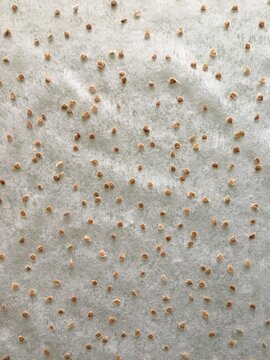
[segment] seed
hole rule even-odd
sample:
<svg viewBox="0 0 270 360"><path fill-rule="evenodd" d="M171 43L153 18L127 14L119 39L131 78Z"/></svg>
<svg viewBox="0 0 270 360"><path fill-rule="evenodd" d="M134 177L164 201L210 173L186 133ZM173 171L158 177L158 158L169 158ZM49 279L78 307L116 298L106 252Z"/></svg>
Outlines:
<svg viewBox="0 0 270 360"><path fill-rule="evenodd" d="M219 263L223 262L224 258L224 255L222 254L218 254L216 257L216 261Z"/></svg>
<svg viewBox="0 0 270 360"><path fill-rule="evenodd" d="M87 315L88 319L92 319L94 317L94 313L91 311L89 311Z"/></svg>
<svg viewBox="0 0 270 360"><path fill-rule="evenodd" d="M50 352L48 348L44 348L43 351L44 356L50 356Z"/></svg>
<svg viewBox="0 0 270 360"><path fill-rule="evenodd" d="M18 10L18 5L17 4L13 4L11 7L12 11L15 12Z"/></svg>
<svg viewBox="0 0 270 360"><path fill-rule="evenodd" d="M201 312L201 316L205 319L208 319L209 317L209 313L208 312L204 310L204 311Z"/></svg>
<svg viewBox="0 0 270 360"><path fill-rule="evenodd" d="M121 300L117 298L113 300L113 304L117 306L120 306L121 304Z"/></svg>
<svg viewBox="0 0 270 360"><path fill-rule="evenodd" d="M182 322L178 323L178 329L182 331L184 331L186 328L186 323L185 322Z"/></svg>
<svg viewBox="0 0 270 360"><path fill-rule="evenodd" d="M256 304L250 304L251 311L252 310L256 310Z"/></svg>
<svg viewBox="0 0 270 360"><path fill-rule="evenodd" d="M73 6L73 13L76 14L77 14L79 7L79 5L75 4L77 5Z"/></svg>
<svg viewBox="0 0 270 360"><path fill-rule="evenodd" d="M176 32L176 33L180 38L183 34L183 27L179 27Z"/></svg>
<svg viewBox="0 0 270 360"><path fill-rule="evenodd" d="M237 243L237 239L235 235L234 235L230 237L229 242L231 245L235 245Z"/></svg>
<svg viewBox="0 0 270 360"><path fill-rule="evenodd" d="M11 61L10 60L8 56L4 56L2 59L3 62L7 64Z"/></svg>
<svg viewBox="0 0 270 360"><path fill-rule="evenodd" d="M88 55L84 54L82 54L80 55L80 59L82 62L86 62L88 59Z"/></svg>
<svg viewBox="0 0 270 360"><path fill-rule="evenodd" d="M204 4L202 4L200 8L201 12L205 12L206 10L206 5Z"/></svg>
<svg viewBox="0 0 270 360"><path fill-rule="evenodd" d="M135 10L133 13L133 14L135 18L140 18L141 16L141 11L139 10Z"/></svg>
<svg viewBox="0 0 270 360"><path fill-rule="evenodd" d="M138 329L136 329L134 333L134 335L136 338L141 336L141 331Z"/></svg>
<svg viewBox="0 0 270 360"><path fill-rule="evenodd" d="M222 74L218 72L218 73L215 74L215 78L220 81L222 78Z"/></svg>
<svg viewBox="0 0 270 360"><path fill-rule="evenodd" d="M242 130L235 132L234 135L235 138L241 138L245 136L245 132Z"/></svg>
<svg viewBox="0 0 270 360"><path fill-rule="evenodd" d="M106 65L105 61L101 60L100 59L97 63L97 66L100 71L103 71L104 70Z"/></svg>
<svg viewBox="0 0 270 360"><path fill-rule="evenodd" d="M173 85L179 82L174 78L172 76L168 81L168 83L171 85Z"/></svg>
<svg viewBox="0 0 270 360"><path fill-rule="evenodd" d="M145 31L144 35L144 39L147 39L145 40L150 39L151 35L149 31Z"/></svg>
<svg viewBox="0 0 270 360"><path fill-rule="evenodd" d="M28 319L30 315L28 311L23 311L22 316L24 319Z"/></svg>
<svg viewBox="0 0 270 360"><path fill-rule="evenodd" d="M129 183L133 185L134 183L135 185L136 179L133 177L129 179Z"/></svg>
<svg viewBox="0 0 270 360"><path fill-rule="evenodd" d="M209 67L208 64L203 64L202 70L205 72L207 72Z"/></svg>
<svg viewBox="0 0 270 360"><path fill-rule="evenodd" d="M233 13L234 12L237 12L238 10L238 6L237 5L233 5L231 9Z"/></svg>
<svg viewBox="0 0 270 360"><path fill-rule="evenodd" d="M236 179L232 179L232 178L228 180L228 185L233 187L234 186L236 185Z"/></svg>
<svg viewBox="0 0 270 360"><path fill-rule="evenodd" d="M168 188L164 190L164 194L168 196L172 195L172 190Z"/></svg>
<svg viewBox="0 0 270 360"><path fill-rule="evenodd" d="M46 303L52 303L54 299L54 297L52 296L48 296L45 300Z"/></svg>
<svg viewBox="0 0 270 360"><path fill-rule="evenodd" d="M249 259L244 259L243 262L244 267L246 268L250 268L251 264L251 260Z"/></svg>
<svg viewBox="0 0 270 360"><path fill-rule="evenodd" d="M208 335L210 337L215 337L216 336L216 332L214 331L210 331Z"/></svg>
<svg viewBox="0 0 270 360"><path fill-rule="evenodd" d="M22 343L26 341L26 338L23 336L22 335L18 336L18 340L21 344Z"/></svg>
<svg viewBox="0 0 270 360"><path fill-rule="evenodd" d="M195 198L196 197L196 193L191 191L187 193L187 197L191 199Z"/></svg>
<svg viewBox="0 0 270 360"><path fill-rule="evenodd" d="M231 92L229 95L230 99L234 100L238 97L238 93L234 91L235 92Z"/></svg>
<svg viewBox="0 0 270 360"><path fill-rule="evenodd" d="M190 354L187 352L183 352L181 355L182 360L189 360L190 358Z"/></svg>
<svg viewBox="0 0 270 360"><path fill-rule="evenodd" d="M262 102L264 99L264 95L262 94L258 94L260 95L257 95L256 99L258 102Z"/></svg>
<svg viewBox="0 0 270 360"><path fill-rule="evenodd" d="M149 256L148 253L143 253L141 256L142 260L148 260Z"/></svg>
<svg viewBox="0 0 270 360"><path fill-rule="evenodd" d="M224 21L224 28L227 29L229 28L230 24L230 22L228 21Z"/></svg>
<svg viewBox="0 0 270 360"><path fill-rule="evenodd" d="M86 29L89 31L93 30L92 29L92 25L89 23L86 24Z"/></svg>
<svg viewBox="0 0 270 360"><path fill-rule="evenodd" d="M184 97L180 96L178 97L177 98L177 102L179 103L183 103L184 101Z"/></svg>
<svg viewBox="0 0 270 360"><path fill-rule="evenodd" d="M228 340L228 344L231 348L232 347L236 346L237 342L238 341L234 339L230 339Z"/></svg>
<svg viewBox="0 0 270 360"><path fill-rule="evenodd" d="M260 21L258 25L260 29L261 28L264 28L265 26L265 22L264 21Z"/></svg>
<svg viewBox="0 0 270 360"><path fill-rule="evenodd" d="M36 296L36 290L34 289L29 289L29 295L31 298Z"/></svg>
<svg viewBox="0 0 270 360"><path fill-rule="evenodd" d="M217 55L217 50L214 48L211 49L209 54L211 58L215 58Z"/></svg>
<svg viewBox="0 0 270 360"><path fill-rule="evenodd" d="M107 256L106 252L104 250L100 250L98 253L98 256L101 258L106 258Z"/></svg>

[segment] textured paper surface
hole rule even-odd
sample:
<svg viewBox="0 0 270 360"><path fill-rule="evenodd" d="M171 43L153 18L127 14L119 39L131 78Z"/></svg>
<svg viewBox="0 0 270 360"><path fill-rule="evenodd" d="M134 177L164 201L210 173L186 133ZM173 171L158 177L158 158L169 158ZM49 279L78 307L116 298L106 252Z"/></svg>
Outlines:
<svg viewBox="0 0 270 360"><path fill-rule="evenodd" d="M1 257L0 268L0 358L16 360L33 360L46 358L46 349L51 359L136 360L186 359L199 360L265 360L270 358L269 326L264 323L270 317L269 294L269 184L269 87L270 53L269 46L270 6L264 1L237 1L238 11L232 12L233 2L209 0L203 13L199 1L171 0L121 1L112 9L110 0L79 1L78 13L74 14L72 1L19 1L16 13L11 10L12 2L5 0L0 3L1 38L0 56L9 58L10 63L0 62L0 129L0 178L6 182L0 186ZM70 115L60 107L72 99L77 102ZM107 62L102 72L96 67L99 60ZM257 156L262 169L256 172L254 160ZM245 136L237 140L233 134L243 130ZM184 168L190 169L190 174L180 181ZM87 111L92 114L86 122L80 116ZM114 183L114 189L104 190L104 183ZM127 81L123 86L119 74L125 72ZM96 94L89 93L89 84L96 85ZM250 269L243 266L244 259L251 259ZM211 269L211 275L201 271L201 265ZM242 74L246 65L251 68L250 75ZM107 253L106 259L98 257L100 249ZM222 263L215 261L218 254L225 255ZM108 317L116 317L115 325L108 324ZM134 10L141 10L141 18L134 18ZM234 246L229 241L234 234L238 241ZM238 92L237 100L230 99L231 92ZM186 329L182 332L177 325L186 322ZM88 55L88 61L81 62L80 54ZM201 316L202 310L210 313L207 320ZM18 73L23 73L25 81L17 81ZM61 180L54 181L53 176L62 172ZM36 297L29 297L29 289L35 289ZM178 27L183 27L183 36L176 35ZM42 127L40 121L41 113L47 117ZM229 179L236 179L235 187L228 185ZM231 22L227 31L223 26L225 20ZM218 53L214 58L209 55L212 48ZM55 288L53 280L60 280L61 286ZM175 78L178 83L169 85L169 78ZM188 197L189 191L197 194L193 200ZM86 23L92 24L92 31L85 30ZM52 54L49 61L44 59L45 52ZM95 191L101 199L99 205L95 201ZM29 319L22 318L23 311L29 312ZM95 314L91 321L87 316L89 310ZM5 30L10 28L11 36L4 37ZM34 46L34 38L40 39L40 46ZM137 180L133 186L128 182L133 176ZM254 202L260 206L256 212L251 206ZM191 231L197 231L197 238L191 239ZM227 273L228 264L233 266L233 273ZM147 136L142 128L149 126L150 132ZM9 99L12 92L16 93L16 101ZM121 204L116 203L116 197L124 197ZM15 163L20 163L22 169L14 170ZM265 28L259 28L259 21L265 21ZM146 31L150 31L150 39L143 38ZM251 43L251 50L245 50L245 43ZM226 196L230 196L230 204L223 203ZM44 301L50 296L54 297L51 304ZM119 307L113 303L116 298L122 302ZM217 72L222 74L222 80L215 79ZM185 208L191 208L190 216L184 213ZM30 195L27 202L22 201L23 195ZM175 149L175 142L181 143L181 149ZM240 153L233 153L234 147L240 147ZM172 195L163 194L166 189L171 189ZM83 238L87 235L93 240L88 243ZM192 279L193 286L186 285L187 279ZM100 96L100 102L94 103L95 95ZM148 260L141 260L144 253L148 253ZM125 261L119 261L120 254L125 254ZM167 275L167 282L162 282L161 275ZM77 296L77 303L72 303L71 296ZM133 337L137 328L142 336ZM175 121L181 124L176 130L173 126ZM56 9L60 9L60 16L53 15ZM181 96L185 99L181 104L176 100ZM234 118L231 125L227 121L228 116ZM144 150L138 150L138 144L144 144ZM226 228L221 224L226 220L230 223ZM17 292L13 288L15 283L20 284ZM90 164L93 159L99 160L97 165ZM211 223L212 217L217 219L216 226ZM70 34L69 40L64 37L64 31ZM73 139L76 133L80 134L80 140ZM30 107L34 115L26 116ZM89 218L95 219L92 225L87 223ZM89 139L89 133L95 134L95 139ZM20 211L26 211L26 217L21 217ZM39 244L44 247L43 253L38 250ZM43 156L35 163L36 154ZM119 221L123 222L123 228L116 226ZM52 214L45 210L52 205ZM35 253L35 262L28 258ZM64 166L55 168L60 160ZM125 57L117 56L122 49ZM219 164L218 168L211 167L214 162ZM64 229L64 235L60 236L59 229ZM217 336L208 337L212 330ZM193 143L188 139L196 134ZM104 177L96 177L100 170ZM84 347L91 343L91 351ZM208 72L202 69L208 63ZM8 133L14 138L8 142ZM193 149L199 143L199 152ZM209 203L201 202L207 196ZM113 49L115 57L108 55ZM205 103L209 111L202 110ZM206 288L198 286L204 281ZM21 344L18 336L26 340Z"/></svg>

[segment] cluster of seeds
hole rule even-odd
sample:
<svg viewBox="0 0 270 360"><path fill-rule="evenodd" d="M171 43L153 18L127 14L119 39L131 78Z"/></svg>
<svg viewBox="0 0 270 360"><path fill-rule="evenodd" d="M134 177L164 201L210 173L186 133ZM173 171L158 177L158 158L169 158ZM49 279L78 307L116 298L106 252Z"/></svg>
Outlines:
<svg viewBox="0 0 270 360"><path fill-rule="evenodd" d="M262 285L267 268L256 263L268 248L263 215L267 217L263 202L269 194L269 175L265 146L258 146L265 113L264 103L268 103L269 97L262 59L250 56L252 49L267 37L267 22L259 17L253 29L255 41L239 44L242 64L232 57L233 50L230 44L225 55L223 43L239 41L237 34L246 23L241 21L242 6L226 4L226 18L217 25L216 34L197 59L189 59L178 68L179 52L169 54L161 32L164 49L156 44L159 22L151 0L142 9L134 9L120 0L103 0L102 5L114 26L121 26L115 38L124 49L112 50L101 39L108 30L101 13L86 19L84 8L79 4L53 9L44 15L46 22L60 26L62 34L43 28L36 34L31 26L21 37L26 37L28 50L31 54L31 64L24 61L24 46L20 55L16 55L17 25L29 12L36 23L35 13L30 4L14 4L6 11L10 26L2 28L0 85L2 113L9 118L2 130L2 158L0 178L0 216L4 221L0 245L1 294L0 321L8 335L0 335L0 360L26 359L30 351L32 358L143 360L153 359L192 360L213 358L227 351L229 358L240 359L242 353L266 360L270 325L270 314ZM170 36L183 47L190 47L191 24L184 21L170 31ZM222 15L209 4L197 4L192 4L207 34L211 14ZM240 112L244 104L251 103L252 114L242 119ZM196 93L206 93L199 79L209 85L209 95L196 98ZM132 38L139 31L139 53L132 47L137 45ZM225 61L236 62L231 76ZM156 1L155 6L167 11L166 2ZM244 333L256 329L257 334L246 339ZM65 66L69 67L71 75L57 72ZM45 69L43 78L36 78L41 65ZM242 91L247 81L253 81L248 92ZM195 85L195 96L185 89ZM262 141L270 141L267 128ZM171 1L177 9L184 5Z"/></svg>

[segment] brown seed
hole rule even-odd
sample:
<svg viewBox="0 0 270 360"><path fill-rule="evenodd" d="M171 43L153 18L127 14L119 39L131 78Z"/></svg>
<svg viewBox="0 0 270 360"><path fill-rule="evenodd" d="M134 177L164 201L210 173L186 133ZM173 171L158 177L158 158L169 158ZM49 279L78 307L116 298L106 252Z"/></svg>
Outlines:
<svg viewBox="0 0 270 360"><path fill-rule="evenodd" d="M237 5L233 5L231 8L232 12L237 12L238 10L238 6Z"/></svg>
<svg viewBox="0 0 270 360"><path fill-rule="evenodd" d="M228 21L224 21L224 28L227 29L229 28L230 24L230 22Z"/></svg>
<svg viewBox="0 0 270 360"><path fill-rule="evenodd" d="M21 344L22 343L26 341L26 338L23 336L22 335L18 336L18 340Z"/></svg>
<svg viewBox="0 0 270 360"><path fill-rule="evenodd" d="M265 22L264 21L260 21L258 25L260 29L261 28L265 28Z"/></svg>
<svg viewBox="0 0 270 360"><path fill-rule="evenodd" d="M209 317L209 313L208 312L204 310L204 311L201 312L201 316L205 319L208 319Z"/></svg>
<svg viewBox="0 0 270 360"><path fill-rule="evenodd" d="M137 338L141 336L141 331L138 329L136 329L134 333L134 337L136 337Z"/></svg>
<svg viewBox="0 0 270 360"><path fill-rule="evenodd" d="M106 252L104 250L100 250L98 253L98 256L101 258L106 258L107 256Z"/></svg>
<svg viewBox="0 0 270 360"><path fill-rule="evenodd" d="M183 27L179 27L176 32L176 33L180 38L183 34Z"/></svg>
<svg viewBox="0 0 270 360"><path fill-rule="evenodd" d="M187 352L183 352L181 355L182 360L187 360L191 359L190 354Z"/></svg>
<svg viewBox="0 0 270 360"><path fill-rule="evenodd" d="M146 39L146 40L150 39L151 35L149 31L145 31L144 35L144 39Z"/></svg>
<svg viewBox="0 0 270 360"><path fill-rule="evenodd" d="M241 130L236 132L235 131L234 136L236 138L241 138L245 136L245 131Z"/></svg>
<svg viewBox="0 0 270 360"><path fill-rule="evenodd" d="M13 4L11 7L12 11L15 12L18 10L18 5L17 4Z"/></svg>
<svg viewBox="0 0 270 360"><path fill-rule="evenodd" d="M211 49L209 54L211 58L215 58L217 55L217 50L214 48Z"/></svg>
<svg viewBox="0 0 270 360"><path fill-rule="evenodd" d="M204 72L207 72L209 68L208 64L203 64L202 69Z"/></svg>
<svg viewBox="0 0 270 360"><path fill-rule="evenodd" d="M28 311L23 311L22 316L24 319L28 319L30 315Z"/></svg>
<svg viewBox="0 0 270 360"><path fill-rule="evenodd" d="M186 328L186 323L185 322L182 322L178 323L178 329L182 331L184 331Z"/></svg>
<svg viewBox="0 0 270 360"><path fill-rule="evenodd" d="M204 4L202 4L200 8L201 12L205 12L206 10L206 5Z"/></svg>
<svg viewBox="0 0 270 360"><path fill-rule="evenodd" d="M121 304L121 300L117 298L113 300L113 304L117 306L120 306Z"/></svg>
<svg viewBox="0 0 270 360"><path fill-rule="evenodd" d="M238 95L238 93L234 91L235 92L231 92L229 95L230 99L234 100L237 99Z"/></svg>
<svg viewBox="0 0 270 360"><path fill-rule="evenodd" d="M263 94L259 94L258 96L257 94L256 100L259 102L263 102L264 98L264 95Z"/></svg>
<svg viewBox="0 0 270 360"><path fill-rule="evenodd" d="M92 25L89 23L86 24L86 29L89 31L93 30L92 29Z"/></svg>
<svg viewBox="0 0 270 360"><path fill-rule="evenodd" d="M174 78L172 76L168 81L168 83L171 85L173 85L179 82Z"/></svg>
<svg viewBox="0 0 270 360"><path fill-rule="evenodd" d="M100 71L103 71L104 70L106 65L105 61L101 60L100 59L97 63L97 66Z"/></svg>
<svg viewBox="0 0 270 360"><path fill-rule="evenodd" d="M237 342L238 341L234 339L230 339L228 340L228 344L231 348L232 347L236 346Z"/></svg>

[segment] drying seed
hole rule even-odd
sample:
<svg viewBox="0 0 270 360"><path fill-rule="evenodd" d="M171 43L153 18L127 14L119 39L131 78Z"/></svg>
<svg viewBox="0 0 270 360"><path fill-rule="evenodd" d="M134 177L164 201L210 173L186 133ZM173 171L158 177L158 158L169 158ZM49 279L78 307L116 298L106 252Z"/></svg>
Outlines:
<svg viewBox="0 0 270 360"><path fill-rule="evenodd" d="M231 8L232 13L233 12L237 12L238 10L238 6L237 5L233 5Z"/></svg>
<svg viewBox="0 0 270 360"><path fill-rule="evenodd" d="M186 323L185 322L182 322L178 323L178 328L180 331L184 331L186 328Z"/></svg>
<svg viewBox="0 0 270 360"><path fill-rule="evenodd" d="M181 355L182 360L189 360L190 358L190 354L187 352L183 352Z"/></svg>
<svg viewBox="0 0 270 360"><path fill-rule="evenodd" d="M168 81L168 83L171 85L173 85L179 82L174 78L172 76Z"/></svg>
<svg viewBox="0 0 270 360"><path fill-rule="evenodd" d="M100 59L97 63L97 66L100 71L103 71L104 70L106 65L105 61L101 60Z"/></svg>
<svg viewBox="0 0 270 360"><path fill-rule="evenodd" d="M89 23L87 23L85 27L86 27L86 30L91 31L92 29L92 25Z"/></svg>
<svg viewBox="0 0 270 360"><path fill-rule="evenodd" d="M106 258L107 256L106 252L104 250L100 250L98 253L98 256L101 258Z"/></svg>
<svg viewBox="0 0 270 360"><path fill-rule="evenodd" d="M201 12L205 12L206 10L206 5L204 4L202 4L200 8Z"/></svg>
<svg viewBox="0 0 270 360"><path fill-rule="evenodd" d="M236 346L237 342L237 340L233 339L229 339L228 344L231 348L232 347Z"/></svg>
<svg viewBox="0 0 270 360"><path fill-rule="evenodd" d="M177 36L181 37L183 34L183 27L179 27L176 32Z"/></svg>
<svg viewBox="0 0 270 360"><path fill-rule="evenodd" d="M211 49L209 54L211 58L215 58L217 55L217 50L214 48Z"/></svg>
<svg viewBox="0 0 270 360"><path fill-rule="evenodd" d="M18 340L21 344L22 343L26 341L26 338L23 336L22 335L18 336Z"/></svg>
<svg viewBox="0 0 270 360"><path fill-rule="evenodd" d="M231 92L229 95L230 99L234 100L238 97L238 93L234 91L235 92Z"/></svg>
<svg viewBox="0 0 270 360"><path fill-rule="evenodd" d="M201 316L205 319L208 319L209 317L209 313L208 312L204 310L204 311L201 312Z"/></svg>
<svg viewBox="0 0 270 360"><path fill-rule="evenodd" d="M236 132L235 131L234 136L236 138L241 138L245 136L245 131L241 130Z"/></svg>

